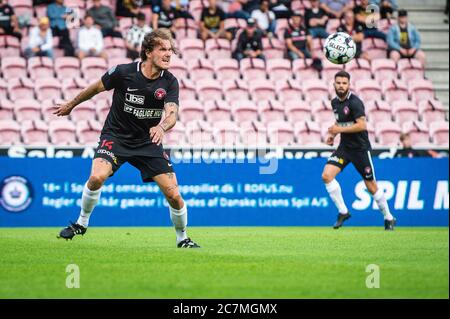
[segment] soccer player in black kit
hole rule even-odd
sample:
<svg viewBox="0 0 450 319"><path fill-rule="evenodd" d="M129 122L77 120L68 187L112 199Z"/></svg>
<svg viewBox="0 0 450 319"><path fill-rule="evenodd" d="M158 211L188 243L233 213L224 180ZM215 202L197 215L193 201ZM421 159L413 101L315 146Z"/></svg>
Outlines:
<svg viewBox="0 0 450 319"><path fill-rule="evenodd" d="M179 87L177 79L168 71L172 53L176 50L169 29L160 29L145 35L141 51L141 61L117 66L110 69L101 79L84 90L70 102L57 106L55 114L59 116L67 116L79 104L91 98L102 91L114 89L112 105L104 125L93 161L91 173L83 191L80 215L76 223L72 223L60 232L59 238L71 239L76 235L82 235L86 232L91 214L99 199L102 187L107 179L115 173L123 163L128 162L140 171L143 182L156 182L169 204L170 217L175 227L178 248L197 248L201 247L187 237L186 231L187 219L187 207L180 194L177 183L177 179L170 161L161 144L164 134L176 124L179 100Z"/></svg>
<svg viewBox="0 0 450 319"><path fill-rule="evenodd" d="M375 174L370 152L371 148L367 130L364 106L362 101L350 91L350 74L344 71L340 71L335 76L335 81L334 85L337 96L331 102L334 114L336 119L336 123L328 129L327 144L332 146L335 138L337 134L341 134L341 142L337 149L329 158L322 174L322 179L331 198L337 207L339 212L334 228L337 229L341 227L345 221L351 217L343 198L341 188L335 177L351 162L362 177L368 190L372 195L384 217L385 223L385 230L393 230L396 222L395 218L391 215L387 201L382 190L378 188L375 177Z"/></svg>

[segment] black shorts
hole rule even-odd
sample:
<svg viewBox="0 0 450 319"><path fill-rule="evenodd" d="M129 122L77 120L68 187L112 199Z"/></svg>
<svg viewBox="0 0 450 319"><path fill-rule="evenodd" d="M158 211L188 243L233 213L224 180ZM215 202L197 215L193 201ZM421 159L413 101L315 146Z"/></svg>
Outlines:
<svg viewBox="0 0 450 319"><path fill-rule="evenodd" d="M363 179L370 181L375 180L375 174L372 161L370 150L350 150L339 147L328 159L327 164L333 165L339 167L343 171L346 166L350 163L352 163Z"/></svg>
<svg viewBox="0 0 450 319"><path fill-rule="evenodd" d="M95 152L94 158L101 158L106 160L111 163L113 172L111 176L120 168L122 164L128 162L140 171L143 182L153 182L153 177L162 174L174 172L173 167L168 155L166 153L161 147L146 146L137 148L132 148L120 143L118 140L110 136L101 136L98 146Z"/></svg>

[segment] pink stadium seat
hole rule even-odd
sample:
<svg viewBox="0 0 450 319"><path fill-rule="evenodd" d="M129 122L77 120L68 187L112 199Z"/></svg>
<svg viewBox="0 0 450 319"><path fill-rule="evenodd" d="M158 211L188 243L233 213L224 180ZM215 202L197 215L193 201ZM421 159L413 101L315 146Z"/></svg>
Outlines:
<svg viewBox="0 0 450 319"><path fill-rule="evenodd" d="M198 27L196 22L191 19L181 18L180 18L176 20L175 24L177 27L175 34L176 32L176 38L179 39L193 38L197 38L198 31Z"/></svg>
<svg viewBox="0 0 450 319"><path fill-rule="evenodd" d="M183 100L179 115L180 115L180 120L184 123L197 120L203 120L204 116L204 108L203 103L202 103L197 100Z"/></svg>
<svg viewBox="0 0 450 319"><path fill-rule="evenodd" d="M71 120L75 122L87 120L95 120L96 118L96 106L94 102L90 100L89 100L80 104L75 108L73 110L70 115Z"/></svg>
<svg viewBox="0 0 450 319"><path fill-rule="evenodd" d="M429 144L430 142L430 136L429 131L427 125L421 122L417 121L409 121L402 124L402 132L404 133L408 133L410 137L411 141L411 144L414 146L418 145Z"/></svg>
<svg viewBox="0 0 450 319"><path fill-rule="evenodd" d="M61 96L61 81L54 78L43 78L36 81L36 83L35 90L37 98L42 101L42 100L51 99L59 99Z"/></svg>
<svg viewBox="0 0 450 319"><path fill-rule="evenodd" d="M278 99L283 102L292 101L292 100L297 101L303 100L302 99L302 88L300 84L296 81L289 79L290 80L280 81L276 81L275 84L276 91L278 95Z"/></svg>
<svg viewBox="0 0 450 319"><path fill-rule="evenodd" d="M130 58L122 57L117 57L115 58L109 58L108 61L108 69L109 69L115 66L123 64L128 64L133 62Z"/></svg>
<svg viewBox="0 0 450 319"><path fill-rule="evenodd" d="M400 125L394 122L377 122L375 128L376 134L378 138L379 144L383 145L384 146L394 146L398 145L399 139L399 137L401 133L401 130Z"/></svg>
<svg viewBox="0 0 450 319"><path fill-rule="evenodd" d="M274 59L283 59L285 54L286 47L284 42L275 38L263 38L262 41L264 54L267 60Z"/></svg>
<svg viewBox="0 0 450 319"><path fill-rule="evenodd" d="M236 123L229 121L219 121L214 123L213 131L215 143L218 146L231 146L240 144L240 134L239 129Z"/></svg>
<svg viewBox="0 0 450 319"><path fill-rule="evenodd" d="M126 56L126 49L125 40L121 38L113 37L105 37L104 40L104 47L106 51L108 58L125 58Z"/></svg>
<svg viewBox="0 0 450 319"><path fill-rule="evenodd" d="M430 134L432 138L434 144L441 146L449 146L449 122L444 121L440 121L438 122L434 122L430 124Z"/></svg>
<svg viewBox="0 0 450 319"><path fill-rule="evenodd" d="M418 107L415 103L408 100L398 100L393 102L392 103L392 112L397 123L401 124L410 121L418 121L419 119Z"/></svg>
<svg viewBox="0 0 450 319"><path fill-rule="evenodd" d="M276 94L275 90L271 81L263 79L256 79L254 80L249 82L249 86L250 92L254 101L260 101L264 100L265 101L269 100L273 100L276 98Z"/></svg>
<svg viewBox="0 0 450 319"><path fill-rule="evenodd" d="M366 111L367 116L369 121L372 123L376 123L380 122L391 121L392 117L392 109L389 103L388 103L384 101L377 100L373 100L365 103Z"/></svg>
<svg viewBox="0 0 450 319"><path fill-rule="evenodd" d="M181 122L177 122L175 126L164 135L164 139L163 141L164 145L183 145L187 144L186 141L186 137L185 132L186 130L184 124Z"/></svg>
<svg viewBox="0 0 450 319"><path fill-rule="evenodd" d="M210 60L222 59L226 59L231 58L231 46L230 41L229 41L225 39L208 39L205 43L205 49Z"/></svg>
<svg viewBox="0 0 450 319"><path fill-rule="evenodd" d="M186 60L192 59L203 58L205 57L204 44L202 40L198 39L191 39L187 38L185 39L181 39L179 43L180 45L180 49L183 59Z"/></svg>
<svg viewBox="0 0 450 319"><path fill-rule="evenodd" d="M221 84L217 81L212 79L209 79L205 80L199 80L196 85L197 89L198 97L199 95L200 100L205 101L218 99L222 99L222 88Z"/></svg>
<svg viewBox="0 0 450 319"><path fill-rule="evenodd" d="M305 95L306 100L310 101L321 100L325 99L326 101L328 98L328 88L324 81L316 79L311 79L303 81L303 91Z"/></svg>
<svg viewBox="0 0 450 319"><path fill-rule="evenodd" d="M270 122L267 126L268 135L269 141L272 145L276 145L287 146L295 144L295 139L294 130L292 126L289 122L283 121L277 122Z"/></svg>
<svg viewBox="0 0 450 319"><path fill-rule="evenodd" d="M68 78L68 79L62 81L62 89L63 95L65 100L70 100L72 99L84 89L88 86L88 84L85 79L77 78Z"/></svg>
<svg viewBox="0 0 450 319"><path fill-rule="evenodd" d="M408 83L415 80L416 79L424 79L425 75L424 70L424 68L420 61L416 59L400 59L397 63L397 69L401 79Z"/></svg>
<svg viewBox="0 0 450 319"><path fill-rule="evenodd" d="M20 144L20 126L16 121L12 120L0 120L0 145L4 146L9 145Z"/></svg>
<svg viewBox="0 0 450 319"><path fill-rule="evenodd" d="M29 145L36 145L45 146L49 144L48 133L48 125L44 122L40 120L29 120L23 122L21 126L21 132L24 144Z"/></svg>
<svg viewBox="0 0 450 319"><path fill-rule="evenodd" d="M34 91L35 83L28 78L26 77L20 77L22 78L18 78L10 79L8 82L8 90L9 96L12 101L16 100L19 98L34 98Z"/></svg>
<svg viewBox="0 0 450 319"><path fill-rule="evenodd" d="M180 96L180 100L196 99L196 92L195 85L190 81L186 79L180 78L179 77Z"/></svg>
<svg viewBox="0 0 450 319"><path fill-rule="evenodd" d="M312 117L311 116L311 110L312 108L309 102L291 100L285 102L285 112L289 122L293 124L297 122L306 121L311 121Z"/></svg>
<svg viewBox="0 0 450 319"><path fill-rule="evenodd" d="M278 121L285 121L284 107L280 102L273 100L265 100L258 102L258 109L260 117L262 123L267 124L271 122Z"/></svg>
<svg viewBox="0 0 450 319"><path fill-rule="evenodd" d="M188 143L196 147L214 146L213 130L209 123L204 121L194 121L185 124L186 128L187 139Z"/></svg>
<svg viewBox="0 0 450 319"><path fill-rule="evenodd" d="M213 80L214 78L214 69L212 64L209 60L203 59L191 59L187 61L187 62L190 78L192 81L196 82L199 80Z"/></svg>
<svg viewBox="0 0 450 319"><path fill-rule="evenodd" d="M250 147L262 146L267 145L267 129L265 125L257 121L247 121L239 124L240 130L241 140L243 145Z"/></svg>
<svg viewBox="0 0 450 319"><path fill-rule="evenodd" d="M119 28L121 30L122 34L126 34L129 29L133 26L133 18L127 17L121 17L119 20L118 18Z"/></svg>
<svg viewBox="0 0 450 319"><path fill-rule="evenodd" d="M334 33L336 32L338 27L339 27L341 23L340 19L329 19L326 27L326 31L330 34Z"/></svg>
<svg viewBox="0 0 450 319"><path fill-rule="evenodd" d="M432 82L430 80L420 79L416 79L409 84L409 92L411 96L413 101L418 104L420 101L427 100L431 100L435 99L435 95Z"/></svg>
<svg viewBox="0 0 450 319"><path fill-rule="evenodd" d="M298 59L293 61L292 69L296 79L300 81L300 83L306 80L313 79L319 79L319 72L313 68L311 66L313 61L310 59Z"/></svg>
<svg viewBox="0 0 450 319"><path fill-rule="evenodd" d="M422 120L422 121L428 125L432 122L439 121L445 121L445 109L441 102L437 100L424 100L419 103L419 113Z"/></svg>
<svg viewBox="0 0 450 319"><path fill-rule="evenodd" d="M379 144L376 141L376 134L374 124L370 121L368 121L367 124L367 129L369 137L369 140L372 146L376 146Z"/></svg>
<svg viewBox="0 0 450 319"><path fill-rule="evenodd" d="M41 105L39 101L32 99L19 99L15 101L14 106L14 110L16 118L16 120L21 122L27 120L39 120L41 116Z"/></svg>
<svg viewBox="0 0 450 319"><path fill-rule="evenodd" d="M387 57L387 45L383 40L379 39L371 38L366 38L368 39L364 39L362 45L362 49L364 52L368 52L369 57L372 61L378 59L386 59Z"/></svg>
<svg viewBox="0 0 450 319"><path fill-rule="evenodd" d="M0 56L5 57L16 57L20 56L21 46L21 44L17 37L11 36L0 36L1 40L0 41Z"/></svg>
<svg viewBox="0 0 450 319"><path fill-rule="evenodd" d="M33 57L29 59L28 60L28 71L32 79L53 78L54 76L54 71L53 60L47 57Z"/></svg>
<svg viewBox="0 0 450 319"><path fill-rule="evenodd" d="M289 20L287 19L277 19L277 22L275 32L279 39L283 39L284 37L285 30L289 28Z"/></svg>
<svg viewBox="0 0 450 319"><path fill-rule="evenodd" d="M213 101L209 101L204 104L204 107L207 121L213 125L214 125L215 122L222 121L231 121L231 107L228 102L220 100L215 100Z"/></svg>
<svg viewBox="0 0 450 319"><path fill-rule="evenodd" d="M7 92L8 86L6 81L1 77L0 78L0 99L6 98L7 96Z"/></svg>
<svg viewBox="0 0 450 319"><path fill-rule="evenodd" d="M65 102L64 101L60 99L55 99L57 100L48 99L50 100L45 100L40 102L41 104L41 111L42 117L45 122L50 122L56 120L61 118L53 114L56 110L57 103L58 104Z"/></svg>
<svg viewBox="0 0 450 319"><path fill-rule="evenodd" d="M315 122L320 123L330 122L335 121L335 116L330 103L329 101L321 100L315 100L311 102L311 109L312 115L315 121Z"/></svg>
<svg viewBox="0 0 450 319"><path fill-rule="evenodd" d="M80 61L78 58L72 57L60 57L55 59L54 67L55 69L55 73L58 79L64 79L80 77Z"/></svg>
<svg viewBox="0 0 450 319"><path fill-rule="evenodd" d="M50 139L52 144L59 145L73 145L77 144L76 141L76 128L74 124L70 121L66 119L61 119L50 122L49 129Z"/></svg>
<svg viewBox="0 0 450 319"><path fill-rule="evenodd" d="M110 101L106 99L96 100L96 111L97 117L100 123L104 123L107 116L110 110L111 106Z"/></svg>
<svg viewBox="0 0 450 319"><path fill-rule="evenodd" d="M20 17L21 16L27 16L31 18L32 17L34 12L33 9L33 1L31 0L9 0L8 3L10 5L14 8L14 12L16 16Z"/></svg>
<svg viewBox="0 0 450 319"><path fill-rule="evenodd" d="M267 61L266 66L267 73L269 77L274 83L278 83L280 81L291 79L292 79L292 74L291 61L286 59L272 59Z"/></svg>
<svg viewBox="0 0 450 319"><path fill-rule="evenodd" d="M363 101L364 100L381 100L382 98L382 93L381 88L377 81L368 79L366 80L361 80L356 83L355 86L357 93Z"/></svg>
<svg viewBox="0 0 450 319"><path fill-rule="evenodd" d="M299 122L295 123L294 130L295 135L297 139L297 144L302 146L315 145L321 145L321 130L318 123L314 122L305 121L303 122Z"/></svg>
<svg viewBox="0 0 450 319"><path fill-rule="evenodd" d="M179 79L188 77L189 73L186 63L182 60L176 56L175 55L171 57L170 68L170 72L172 73Z"/></svg>
<svg viewBox="0 0 450 319"><path fill-rule="evenodd" d="M213 60L214 69L218 80L220 81L229 80L239 79L240 77L239 64L237 60L231 59L216 59L218 60Z"/></svg>
<svg viewBox="0 0 450 319"><path fill-rule="evenodd" d="M103 58L95 57L87 57L82 60L81 61L81 68L83 75L84 78L88 80L90 79L94 79L96 80L100 79L107 70L107 66L106 62Z"/></svg>
<svg viewBox="0 0 450 319"><path fill-rule="evenodd" d="M102 128L102 125L98 122L92 119L90 120L86 120L80 121L76 123L76 132L78 139L79 143L84 146L85 145L97 145Z"/></svg>
<svg viewBox="0 0 450 319"><path fill-rule="evenodd" d="M4 98L0 98L0 120L12 120L14 116L14 104L10 101Z"/></svg>
<svg viewBox="0 0 450 319"><path fill-rule="evenodd" d="M342 65L334 64L325 59L325 60L322 61L323 64L322 77L325 81L333 81L336 73L342 70L344 70L344 65Z"/></svg>
<svg viewBox="0 0 450 319"><path fill-rule="evenodd" d="M264 60L258 59L246 58L241 60L240 65L240 69L241 73L243 76L244 80L248 81L252 81L258 79L265 79L266 77L266 69Z"/></svg>
<svg viewBox="0 0 450 319"><path fill-rule="evenodd" d="M369 61L368 61L364 59L354 59L349 62L350 63L345 64L345 70L351 74L351 83L353 84L362 79L371 79L372 75L371 68Z"/></svg>
<svg viewBox="0 0 450 319"><path fill-rule="evenodd" d="M235 122L240 123L247 121L257 121L258 119L258 110L255 102L251 101L241 100L237 100L239 101L233 101L231 104L232 114Z"/></svg>
<svg viewBox="0 0 450 319"><path fill-rule="evenodd" d="M371 62L372 68L372 72L374 76L375 79L381 84L382 81L392 79L396 79L397 77L397 66L395 61L390 59L376 59Z"/></svg>
<svg viewBox="0 0 450 319"><path fill-rule="evenodd" d="M3 78L9 80L14 78L25 77L27 76L26 64L26 60L24 58L11 56L1 55L2 56L1 63L1 70L3 74Z"/></svg>
<svg viewBox="0 0 450 319"><path fill-rule="evenodd" d="M205 1L201 0L191 0L189 3L189 11L193 17L194 17L195 21L199 21L201 16L201 13L203 9L207 4Z"/></svg>
<svg viewBox="0 0 450 319"><path fill-rule="evenodd" d="M226 101L230 102L234 100L242 100L240 99L248 100L249 98L249 89L247 84L245 81L236 79L234 80L226 80L222 82L224 96Z"/></svg>
<svg viewBox="0 0 450 319"><path fill-rule="evenodd" d="M385 100L391 103L394 101L399 100L407 100L409 97L407 84L401 80L395 79L387 79L389 80L384 80L382 83L382 90L384 94L385 98Z"/></svg>

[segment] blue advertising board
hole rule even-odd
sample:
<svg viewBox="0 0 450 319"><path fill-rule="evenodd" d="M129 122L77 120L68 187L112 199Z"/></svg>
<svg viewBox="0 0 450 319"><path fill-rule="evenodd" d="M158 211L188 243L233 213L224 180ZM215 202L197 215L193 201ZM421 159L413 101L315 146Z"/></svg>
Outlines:
<svg viewBox="0 0 450 319"><path fill-rule="evenodd" d="M321 180L321 175L326 158L293 160L284 159L277 161L276 168L267 175L258 163L180 163L175 165L181 192L188 206L190 226L329 226L334 223L337 211L330 199ZM79 158L67 159L43 159L33 158L17 159L0 157L0 227L63 226L70 220L77 220L82 190L90 171L91 160ZM373 159L379 186L384 190L392 211L398 220L398 226L448 226L449 187L448 182L448 158L438 159L425 158L399 159ZM169 226L170 221L166 202L155 183L142 184L139 172L126 163L104 186L99 204L96 208L91 219L91 226ZM355 169L350 166L338 177L347 205L354 215L347 225L362 226L378 226L383 224L383 219Z"/></svg>

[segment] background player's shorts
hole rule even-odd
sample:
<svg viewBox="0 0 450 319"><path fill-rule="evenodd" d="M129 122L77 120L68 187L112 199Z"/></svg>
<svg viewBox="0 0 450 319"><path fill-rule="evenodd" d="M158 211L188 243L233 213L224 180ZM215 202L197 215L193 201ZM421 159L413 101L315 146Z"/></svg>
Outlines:
<svg viewBox="0 0 450 319"><path fill-rule="evenodd" d="M114 138L110 136L100 136L100 141L95 153L94 158L102 158L108 161L112 165L113 175L120 167L124 163L128 162L140 171L143 182L153 182L153 177L162 174L174 172L172 164L169 159L168 155L163 150L158 148L155 154L155 148L152 148L151 152L147 155L142 154L144 150L141 148L137 149L128 147L120 143Z"/></svg>
<svg viewBox="0 0 450 319"><path fill-rule="evenodd" d="M328 159L327 164L333 165L339 167L342 171L350 163L352 163L363 179L370 181L375 179L375 174L372 161L371 155L369 150L350 150L339 147Z"/></svg>

